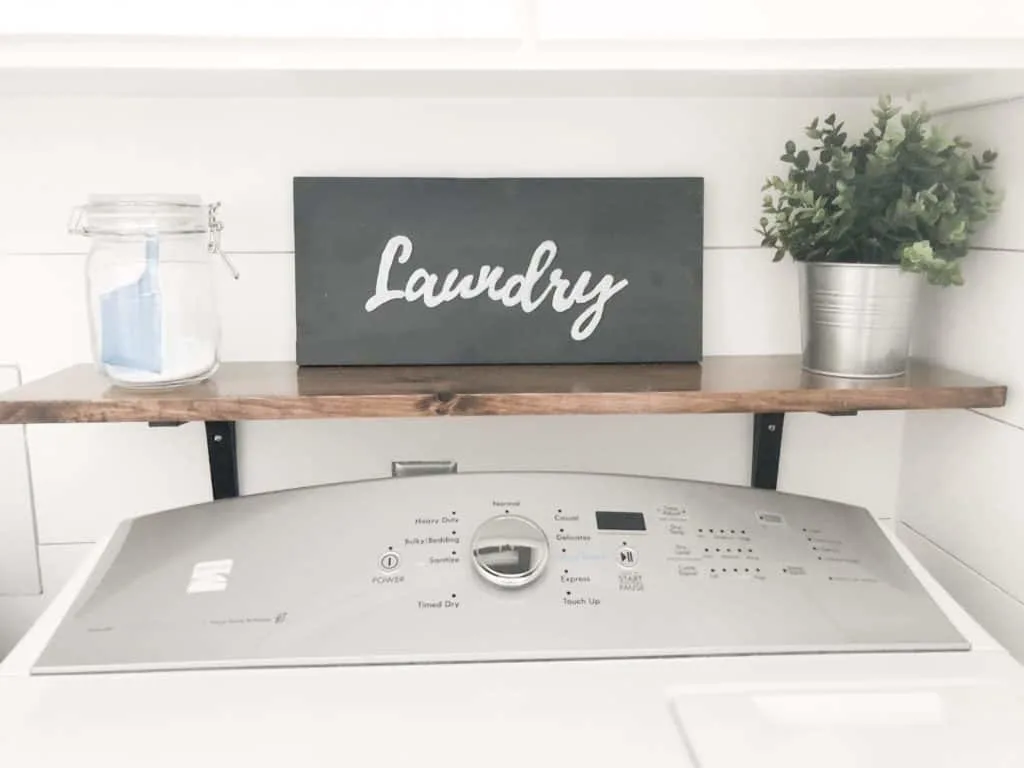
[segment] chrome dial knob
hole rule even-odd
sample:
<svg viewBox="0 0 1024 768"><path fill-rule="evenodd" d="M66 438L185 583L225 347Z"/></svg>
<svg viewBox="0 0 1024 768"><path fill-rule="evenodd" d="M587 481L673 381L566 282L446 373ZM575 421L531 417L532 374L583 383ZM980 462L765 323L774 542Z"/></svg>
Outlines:
<svg viewBox="0 0 1024 768"><path fill-rule="evenodd" d="M506 514L485 520L476 530L471 543L473 563L477 571L485 580L504 588L515 588L525 586L540 576L548 559L549 547L547 538L543 530L533 521L521 516Z"/></svg>

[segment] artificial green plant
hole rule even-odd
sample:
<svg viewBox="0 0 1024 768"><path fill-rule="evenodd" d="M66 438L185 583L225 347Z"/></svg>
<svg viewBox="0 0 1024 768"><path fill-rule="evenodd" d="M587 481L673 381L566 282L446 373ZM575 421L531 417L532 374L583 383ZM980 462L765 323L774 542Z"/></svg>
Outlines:
<svg viewBox="0 0 1024 768"><path fill-rule="evenodd" d="M875 121L857 142L850 143L842 122L833 114L813 120L804 131L815 143L808 151L787 140L781 160L790 167L785 177L771 176L766 181L759 231L763 246L775 248L774 261L779 261L788 253L797 261L884 264L900 264L905 270L923 273L931 284L963 285L960 264L979 225L998 210L1002 197L986 181L998 154L986 149L979 157L970 153L971 144L960 136L947 137L931 123L932 115L923 107L906 112L884 95L872 111Z"/></svg>

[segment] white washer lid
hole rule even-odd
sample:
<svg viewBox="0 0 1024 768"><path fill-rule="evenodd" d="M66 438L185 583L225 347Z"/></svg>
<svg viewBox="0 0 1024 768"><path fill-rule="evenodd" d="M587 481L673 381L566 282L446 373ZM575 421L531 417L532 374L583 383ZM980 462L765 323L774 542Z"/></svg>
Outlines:
<svg viewBox="0 0 1024 768"><path fill-rule="evenodd" d="M683 692L672 699L672 709L695 768L736 768L743 766L762 768L849 768L961 768L968 766L1019 768L1024 762L1024 690L992 682L964 681L932 684L896 684L876 683L760 688L722 692Z"/></svg>

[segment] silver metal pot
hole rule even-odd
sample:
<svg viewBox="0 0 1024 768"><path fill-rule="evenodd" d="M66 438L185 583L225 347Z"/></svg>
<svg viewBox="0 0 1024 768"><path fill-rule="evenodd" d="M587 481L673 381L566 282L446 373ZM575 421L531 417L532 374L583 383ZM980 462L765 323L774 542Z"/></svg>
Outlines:
<svg viewBox="0 0 1024 768"><path fill-rule="evenodd" d="M906 371L912 323L922 276L906 272L896 265L847 264L799 262L803 363L804 370L825 375L860 378L898 377Z"/></svg>

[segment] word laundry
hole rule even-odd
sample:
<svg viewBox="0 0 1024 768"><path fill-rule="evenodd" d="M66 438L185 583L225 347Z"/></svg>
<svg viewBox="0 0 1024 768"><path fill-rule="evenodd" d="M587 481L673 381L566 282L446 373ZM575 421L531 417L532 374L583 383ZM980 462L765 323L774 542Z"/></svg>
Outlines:
<svg viewBox="0 0 1024 768"><path fill-rule="evenodd" d="M488 298L509 308L519 307L524 313L531 313L550 298L551 307L560 314L579 306L587 307L575 318L570 330L571 339L581 342L592 335L601 321L605 307L609 300L628 285L628 280L606 274L591 288L592 272L583 270L573 284L558 267L548 271L557 254L557 244L551 240L545 240L536 247L525 273L513 273L506 276L506 269L501 266L482 265L478 272L461 275L458 269L452 269L443 277L422 268L413 270L402 289L390 288L391 273L396 261L400 264L407 264L413 252L413 242L406 235L395 235L389 239L380 256L375 292L365 303L365 310L371 313L390 301L420 302L430 309L451 301L474 299L486 293Z"/></svg>

